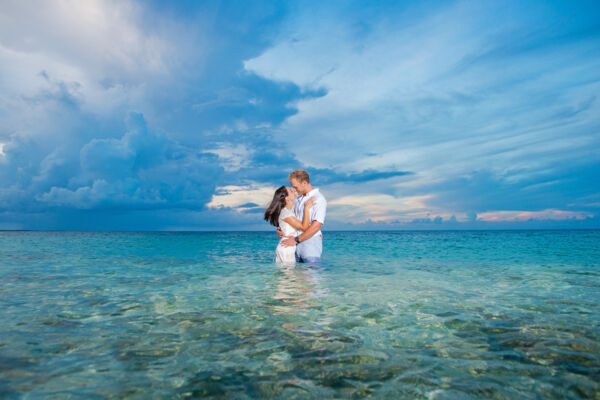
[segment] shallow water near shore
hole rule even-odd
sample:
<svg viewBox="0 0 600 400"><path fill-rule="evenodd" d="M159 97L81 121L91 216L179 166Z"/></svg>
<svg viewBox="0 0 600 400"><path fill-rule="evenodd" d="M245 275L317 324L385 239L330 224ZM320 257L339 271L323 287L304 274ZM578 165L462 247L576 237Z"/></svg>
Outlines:
<svg viewBox="0 0 600 400"><path fill-rule="evenodd" d="M448 231L444 232L325 232L323 265L280 266L272 262L277 239L273 232L177 233L106 233L0 232L0 398L184 398L205 396L219 398L416 398L439 399L472 398L600 398L600 231Z"/></svg>

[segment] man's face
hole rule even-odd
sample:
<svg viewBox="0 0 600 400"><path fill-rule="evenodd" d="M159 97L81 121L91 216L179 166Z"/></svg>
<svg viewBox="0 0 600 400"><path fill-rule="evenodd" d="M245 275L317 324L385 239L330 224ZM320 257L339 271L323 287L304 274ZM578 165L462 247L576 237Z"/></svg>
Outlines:
<svg viewBox="0 0 600 400"><path fill-rule="evenodd" d="M302 195L306 194L306 189L307 183L302 181L297 181L299 180L293 178L289 180L291 185L297 193L298 195Z"/></svg>

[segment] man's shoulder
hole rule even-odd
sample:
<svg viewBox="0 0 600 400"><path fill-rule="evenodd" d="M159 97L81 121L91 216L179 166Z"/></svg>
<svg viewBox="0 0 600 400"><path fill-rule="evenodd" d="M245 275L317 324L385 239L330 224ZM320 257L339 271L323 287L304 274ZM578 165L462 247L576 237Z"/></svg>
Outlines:
<svg viewBox="0 0 600 400"><path fill-rule="evenodd" d="M320 191L319 189L315 189L315 193L313 195L316 199L321 200L326 202L326 200L324 196Z"/></svg>
<svg viewBox="0 0 600 400"><path fill-rule="evenodd" d="M326 207L327 203L326 199L325 198L321 192L317 189L316 190L315 188L314 193L312 193L310 197L314 199L316 204L323 208Z"/></svg>

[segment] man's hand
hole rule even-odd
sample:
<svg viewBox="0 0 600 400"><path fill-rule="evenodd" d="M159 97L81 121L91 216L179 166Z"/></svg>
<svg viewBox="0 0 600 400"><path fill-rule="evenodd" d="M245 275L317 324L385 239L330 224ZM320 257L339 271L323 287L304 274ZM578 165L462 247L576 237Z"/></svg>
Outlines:
<svg viewBox="0 0 600 400"><path fill-rule="evenodd" d="M284 237L282 236L284 236L282 231L281 228L278 227L276 231L277 234L280 239Z"/></svg>
<svg viewBox="0 0 600 400"><path fill-rule="evenodd" d="M322 224L322 223L315 220L311 224L306 231L305 230L302 234L298 235L298 237L301 242L307 240L317 233L321 228Z"/></svg>
<svg viewBox="0 0 600 400"><path fill-rule="evenodd" d="M296 244L295 238L292 236L287 236L289 237L285 237L280 243L282 246L287 247L295 246Z"/></svg>

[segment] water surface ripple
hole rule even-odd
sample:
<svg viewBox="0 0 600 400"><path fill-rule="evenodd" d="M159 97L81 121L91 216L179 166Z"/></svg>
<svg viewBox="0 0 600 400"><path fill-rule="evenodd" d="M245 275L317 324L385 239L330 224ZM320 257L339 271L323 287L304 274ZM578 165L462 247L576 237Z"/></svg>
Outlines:
<svg viewBox="0 0 600 400"><path fill-rule="evenodd" d="M325 232L323 266L278 267L272 261L277 239L273 233L243 232L217 233L102 233L0 232L0 398L183 398L204 396L218 398L420 398L429 399L600 398L600 231L474 231L470 232Z"/></svg>

